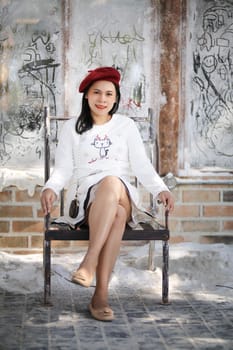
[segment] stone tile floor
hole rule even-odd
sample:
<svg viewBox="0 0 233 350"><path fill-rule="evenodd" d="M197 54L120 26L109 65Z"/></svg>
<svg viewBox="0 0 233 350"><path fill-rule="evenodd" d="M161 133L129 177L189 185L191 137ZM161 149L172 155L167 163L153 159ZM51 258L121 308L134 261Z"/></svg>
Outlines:
<svg viewBox="0 0 233 350"><path fill-rule="evenodd" d="M133 286L110 288L110 303L115 312L116 318L113 322L104 323L92 319L87 308L94 288L86 289L68 282L59 283L59 276L52 276L52 307L43 307L42 302L42 293L26 294L15 294L0 290L0 350L7 350L123 350L127 349L136 350L165 350L213 349L217 350L224 349L233 350L233 290L225 288L220 288L212 292L183 293L179 291L170 293L171 304L165 306L160 304L160 294L155 294L144 286L140 288Z"/></svg>

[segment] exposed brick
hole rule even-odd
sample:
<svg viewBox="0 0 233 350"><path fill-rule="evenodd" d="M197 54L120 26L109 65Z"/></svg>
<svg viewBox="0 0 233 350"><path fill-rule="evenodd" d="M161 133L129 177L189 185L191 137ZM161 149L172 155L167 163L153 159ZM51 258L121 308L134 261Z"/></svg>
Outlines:
<svg viewBox="0 0 233 350"><path fill-rule="evenodd" d="M52 241L51 243L51 247L54 248L67 248L71 246L71 241Z"/></svg>
<svg viewBox="0 0 233 350"><path fill-rule="evenodd" d="M42 221L13 221L12 228L13 228L13 232L43 232L44 224L44 222Z"/></svg>
<svg viewBox="0 0 233 350"><path fill-rule="evenodd" d="M4 202L11 201L12 199L12 192L9 190L5 190L7 191L0 192L0 202Z"/></svg>
<svg viewBox="0 0 233 350"><path fill-rule="evenodd" d="M223 228L224 230L228 230L233 231L233 221L224 221Z"/></svg>
<svg viewBox="0 0 233 350"><path fill-rule="evenodd" d="M33 216L32 211L32 207L26 206L10 206L4 205L6 206L0 206L0 217L31 217Z"/></svg>
<svg viewBox="0 0 233 350"><path fill-rule="evenodd" d="M0 232L3 233L7 233L9 232L10 224L9 222L5 221L1 221L0 224Z"/></svg>
<svg viewBox="0 0 233 350"><path fill-rule="evenodd" d="M176 220L175 218L171 217L170 216L169 223L169 228L171 232L179 232L179 228L180 220Z"/></svg>
<svg viewBox="0 0 233 350"><path fill-rule="evenodd" d="M215 232L219 231L219 225L220 225L218 221L206 221L208 220L202 221L200 220L196 221L192 221L188 220L190 221L182 221L181 223L181 227L183 232L199 232L197 231L204 232Z"/></svg>
<svg viewBox="0 0 233 350"><path fill-rule="evenodd" d="M188 186L177 186L173 193L176 199L175 210L169 217L169 227L171 231L170 243L188 242L210 242L214 243L215 238L210 239L211 236L223 236L233 230L232 186L222 185L196 185ZM40 207L40 201L39 196L41 188L37 189L34 196L30 197L26 191L21 191L14 187L10 187L0 193L0 233L0 247L2 251L14 252L18 254L36 253L42 253L43 247L43 214ZM52 243L53 252L59 254L79 251L87 247L88 242L84 241L57 241ZM56 201L51 217L57 217L60 215L58 206ZM129 245L142 244L142 242L123 242L122 245ZM164 217L161 205L159 213L162 223ZM13 198L12 193L18 202L12 203ZM221 195L225 203L220 203ZM36 211L37 218L32 218ZM21 233L25 236L21 236L17 232Z"/></svg>
<svg viewBox="0 0 233 350"><path fill-rule="evenodd" d="M200 214L200 207L196 205L180 205L176 204L175 207L174 213L171 214L175 217L198 217Z"/></svg>
<svg viewBox="0 0 233 350"><path fill-rule="evenodd" d="M86 246L88 245L88 241L71 241L71 246L72 248L76 248L77 246L77 248L81 246L81 247ZM128 242L126 241L122 241L121 245L122 244L123 245Z"/></svg>
<svg viewBox="0 0 233 350"><path fill-rule="evenodd" d="M183 243L185 240L184 236L178 235L180 236L172 236L170 239L170 243L174 244Z"/></svg>
<svg viewBox="0 0 233 350"><path fill-rule="evenodd" d="M12 252L18 255L36 254L42 254L43 250L44 249L14 249L12 250L11 248L11 251L14 251Z"/></svg>
<svg viewBox="0 0 233 350"><path fill-rule="evenodd" d="M60 208L57 206L56 206L52 209L51 213L51 217L53 218L56 218L60 216ZM42 218L44 215L41 209L41 208L37 210L37 216L40 218Z"/></svg>
<svg viewBox="0 0 233 350"><path fill-rule="evenodd" d="M42 218L44 215L41 208L38 210L37 211L37 217Z"/></svg>
<svg viewBox="0 0 233 350"><path fill-rule="evenodd" d="M15 198L17 202L39 202L40 200L40 194L39 192L35 192L33 196L31 196L27 193L29 192L25 190L26 191L16 191Z"/></svg>
<svg viewBox="0 0 233 350"><path fill-rule="evenodd" d="M38 236L38 235L34 236L31 236L31 248L42 248L43 246L43 235Z"/></svg>
<svg viewBox="0 0 233 350"><path fill-rule="evenodd" d="M204 216L213 217L218 217L233 216L233 206L222 206L210 205L208 206L204 206L203 210Z"/></svg>
<svg viewBox="0 0 233 350"><path fill-rule="evenodd" d="M7 247L8 248L28 248L28 238L24 236L15 236L17 237L9 236L1 236L0 239L0 247L3 248Z"/></svg>
<svg viewBox="0 0 233 350"><path fill-rule="evenodd" d="M53 250L55 254L65 254L76 253L76 251L73 251L70 247L66 248L61 248L57 247L59 248L54 248ZM78 265L77 266L78 268Z"/></svg>
<svg viewBox="0 0 233 350"><path fill-rule="evenodd" d="M233 191L224 191L223 194L223 201L226 202L233 202Z"/></svg>
<svg viewBox="0 0 233 350"><path fill-rule="evenodd" d="M216 202L220 200L220 192L218 191L210 190L212 191L204 190L186 190L188 191L183 191L183 202L187 202L188 203L193 202L197 203L207 202Z"/></svg>

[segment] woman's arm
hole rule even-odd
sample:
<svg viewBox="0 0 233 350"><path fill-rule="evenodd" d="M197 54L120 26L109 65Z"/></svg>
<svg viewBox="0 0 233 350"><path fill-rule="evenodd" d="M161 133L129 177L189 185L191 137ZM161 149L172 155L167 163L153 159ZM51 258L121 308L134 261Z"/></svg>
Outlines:
<svg viewBox="0 0 233 350"><path fill-rule="evenodd" d="M53 190L49 188L48 188L44 190L43 190L41 194L40 201L41 201L41 205L44 215L46 215L51 212L53 205L54 201L56 200L57 196Z"/></svg>
<svg viewBox="0 0 233 350"><path fill-rule="evenodd" d="M129 157L132 171L139 181L148 191L154 195L165 205L168 210L172 211L174 207L174 202L173 197L171 193L163 181L154 168L151 162L146 153L144 145L139 131L135 123L132 121L130 125L128 140L129 153Z"/></svg>
<svg viewBox="0 0 233 350"><path fill-rule="evenodd" d="M54 168L50 177L46 183L43 189L44 190L48 188L52 189L58 196L59 193L69 181L73 173L74 166L73 151L73 126L74 124L72 120L68 120L63 126L59 136L59 141L55 153L55 161ZM79 137L78 133L76 137Z"/></svg>
<svg viewBox="0 0 233 350"><path fill-rule="evenodd" d="M63 126L61 132L59 136L59 140L58 145L56 149L55 156L55 163L53 171L50 177L46 183L42 190L41 197L41 205L44 215L48 214L51 210L54 202L56 199L58 194L64 187L71 177L73 173L74 164L73 153L73 136L72 138L73 130L73 124L71 121L67 121ZM79 137L78 133L76 137Z"/></svg>

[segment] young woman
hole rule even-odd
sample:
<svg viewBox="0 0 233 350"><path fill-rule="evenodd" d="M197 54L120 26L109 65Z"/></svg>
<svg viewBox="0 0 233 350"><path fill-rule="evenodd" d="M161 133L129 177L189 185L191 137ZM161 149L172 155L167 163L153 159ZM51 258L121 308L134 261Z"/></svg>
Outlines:
<svg viewBox="0 0 233 350"><path fill-rule="evenodd" d="M66 122L61 132L56 154L54 171L44 187L41 196L41 205L45 215L50 212L54 201L62 188L69 182L66 205L65 214L60 220L76 227L84 223L89 224L90 237L87 252L81 264L72 277L72 281L89 288L95 275L96 277L96 288L89 307L92 316L97 320L109 321L114 318L114 314L108 303L108 289L110 277L119 252L122 238L126 224L133 225L137 224L137 215L142 211L137 190L130 182L130 175L135 175L142 184L166 206L167 210L172 211L174 206L174 201L170 192L154 169L146 154L140 134L133 120L123 115L115 114L118 108L120 100L120 74L116 69L109 67L101 67L89 72L80 85L79 90L83 94L81 114L77 120L74 118ZM69 216L69 206L77 189L80 205L76 219Z"/></svg>

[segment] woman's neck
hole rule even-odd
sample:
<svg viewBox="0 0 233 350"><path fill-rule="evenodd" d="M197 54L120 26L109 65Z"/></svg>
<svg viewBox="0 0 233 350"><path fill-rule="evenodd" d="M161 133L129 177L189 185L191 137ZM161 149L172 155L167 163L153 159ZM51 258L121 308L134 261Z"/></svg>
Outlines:
<svg viewBox="0 0 233 350"><path fill-rule="evenodd" d="M110 119L111 121L112 116L111 115L108 115L104 116L92 116L93 122L95 125L99 125L107 123Z"/></svg>

